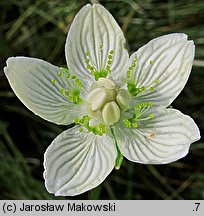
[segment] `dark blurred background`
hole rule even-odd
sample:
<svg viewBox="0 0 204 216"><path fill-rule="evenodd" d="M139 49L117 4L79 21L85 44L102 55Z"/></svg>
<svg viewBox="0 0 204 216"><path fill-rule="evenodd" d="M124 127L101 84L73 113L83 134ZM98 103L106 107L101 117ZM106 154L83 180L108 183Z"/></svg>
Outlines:
<svg viewBox="0 0 204 216"><path fill-rule="evenodd" d="M70 199L70 197L56 197L48 193L44 187L43 172L43 154L50 143L65 127L58 126L43 120L29 111L16 97L10 87L3 73L3 68L8 57L21 55L40 58L60 66L66 66L64 51L64 46L67 33L74 17L81 7L88 3L98 1L56 0L0 0L0 7L0 199ZM196 43L196 57L190 78L184 90L175 101L172 106L193 117L203 134L204 124L204 0L199 0L104 0L99 2L107 8L116 19L127 37L127 47L131 53L155 37L174 32L184 32ZM119 171L114 170L100 186L93 190L71 199L204 199L204 142L202 137L201 140L191 146L189 154L184 158L168 165L141 165L124 160L122 167Z"/></svg>

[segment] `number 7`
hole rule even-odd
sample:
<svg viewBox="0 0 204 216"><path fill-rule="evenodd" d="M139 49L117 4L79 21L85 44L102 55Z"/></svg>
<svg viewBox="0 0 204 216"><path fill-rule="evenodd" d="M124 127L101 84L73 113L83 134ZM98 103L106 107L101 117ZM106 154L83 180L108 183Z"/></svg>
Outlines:
<svg viewBox="0 0 204 216"><path fill-rule="evenodd" d="M196 206L196 210L197 212L200 204L201 203L196 203L194 204L198 206Z"/></svg>

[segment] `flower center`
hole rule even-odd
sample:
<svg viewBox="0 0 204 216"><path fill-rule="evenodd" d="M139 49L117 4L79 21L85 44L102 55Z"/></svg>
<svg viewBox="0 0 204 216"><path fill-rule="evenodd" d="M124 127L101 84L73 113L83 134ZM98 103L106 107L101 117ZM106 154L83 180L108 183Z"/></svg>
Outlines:
<svg viewBox="0 0 204 216"><path fill-rule="evenodd" d="M123 89L119 89L119 88L114 81L110 78L99 78L98 81L91 86L90 91L87 98L88 106L88 112L89 116L97 121L101 121L105 123L105 125L106 125L110 126L119 121L120 117L122 113L123 112L129 108L129 103L131 96L129 92L127 90Z"/></svg>

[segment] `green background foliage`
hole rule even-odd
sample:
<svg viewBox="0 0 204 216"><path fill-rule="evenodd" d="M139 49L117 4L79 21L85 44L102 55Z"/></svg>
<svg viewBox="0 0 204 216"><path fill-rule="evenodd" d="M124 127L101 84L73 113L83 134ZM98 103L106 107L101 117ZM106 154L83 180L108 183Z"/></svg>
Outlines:
<svg viewBox="0 0 204 216"><path fill-rule="evenodd" d="M17 98L12 91L3 73L3 68L8 57L21 55L40 58L60 66L66 66L64 51L64 46L67 33L75 15L84 4L98 1L56 0L0 0L0 7L0 133L0 199L119 199L204 199L204 143L203 138L191 146L189 154L184 158L168 165L159 165L155 166L138 164L124 160L120 171L114 170L100 186L91 191L75 197L56 197L45 190L43 177L43 154L50 143L60 132L67 128L66 126L58 126L43 120L29 111ZM190 39L194 40L196 45L196 56L191 76L183 91L175 101L172 106L193 117L201 130L202 136L204 128L204 59L204 0L198 0L105 0L101 2L114 16L124 32L127 39L127 47L131 53L155 37L174 32L183 32L189 35Z"/></svg>

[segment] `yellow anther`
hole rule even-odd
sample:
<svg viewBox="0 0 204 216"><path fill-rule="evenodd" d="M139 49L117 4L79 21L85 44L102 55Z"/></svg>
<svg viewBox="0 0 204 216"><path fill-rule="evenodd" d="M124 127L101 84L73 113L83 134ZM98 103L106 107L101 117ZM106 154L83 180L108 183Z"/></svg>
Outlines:
<svg viewBox="0 0 204 216"><path fill-rule="evenodd" d="M151 137L149 138L154 138L155 136L155 134L153 133L149 135Z"/></svg>

